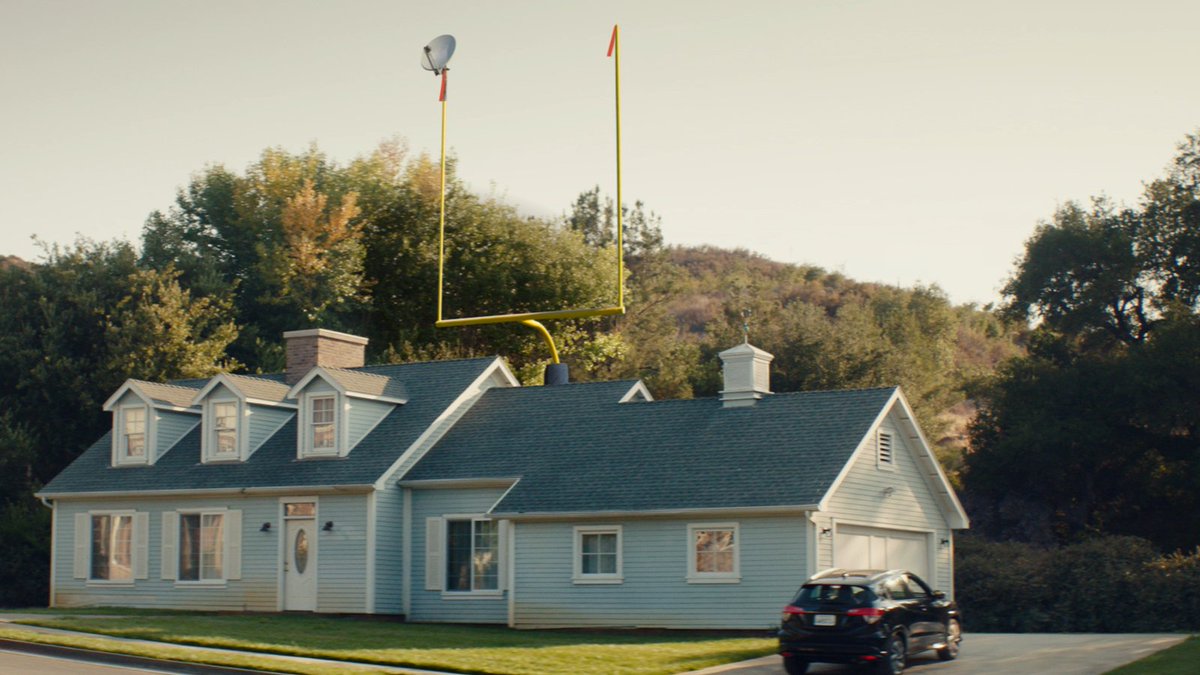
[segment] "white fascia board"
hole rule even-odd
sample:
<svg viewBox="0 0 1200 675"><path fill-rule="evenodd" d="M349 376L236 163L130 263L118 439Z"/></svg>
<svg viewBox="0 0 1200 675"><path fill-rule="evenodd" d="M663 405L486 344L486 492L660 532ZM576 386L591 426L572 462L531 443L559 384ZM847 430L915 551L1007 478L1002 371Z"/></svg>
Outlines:
<svg viewBox="0 0 1200 675"><path fill-rule="evenodd" d="M511 387L519 387L520 383L499 357L495 357L492 363L469 385L460 394L421 434L381 475L374 485L376 489L385 489L388 481L398 469L411 459L428 440L434 435L445 420L455 414L461 407L474 399L482 393L482 385L494 375L499 375Z"/></svg>
<svg viewBox="0 0 1200 675"><path fill-rule="evenodd" d="M620 403L626 403L631 401L638 395L642 396L646 401L651 402L655 400L642 380L638 380L618 401Z"/></svg>
<svg viewBox="0 0 1200 675"><path fill-rule="evenodd" d="M246 398L245 401L251 404L270 407L284 408L294 410L298 409L298 404L294 403L253 398Z"/></svg>
<svg viewBox="0 0 1200 675"><path fill-rule="evenodd" d="M445 489L468 488L484 488L499 487L511 489L520 479L511 477L504 478L495 478L434 479L414 480L399 480L396 485L404 488L419 489Z"/></svg>
<svg viewBox="0 0 1200 675"><path fill-rule="evenodd" d="M102 409L107 412L111 412L116 408L119 401L125 394L132 391L136 396L142 400L145 405L150 406L154 405L153 400L149 397L136 386L136 381L132 379L128 379L116 392L105 401Z"/></svg>
<svg viewBox="0 0 1200 675"><path fill-rule="evenodd" d="M818 505L813 504L805 505L788 505L749 507L728 507L669 509L626 511L531 512L493 512L489 514L493 517L519 521L538 521L603 519L652 519L690 517L727 517L739 515L752 516L785 515L803 514L818 510Z"/></svg>
<svg viewBox="0 0 1200 675"><path fill-rule="evenodd" d="M344 393L347 397L379 402L388 403L399 405L403 405L407 403L409 399L403 398L399 398L362 393L347 389Z"/></svg>
<svg viewBox="0 0 1200 675"><path fill-rule="evenodd" d="M287 398L298 399L300 394L309 383L318 376L322 379L339 393L343 395L347 394L346 389L321 366L317 366L313 368L287 392Z"/></svg>
<svg viewBox="0 0 1200 675"><path fill-rule="evenodd" d="M54 499L135 498L219 495L275 495L367 493L376 490L373 484L349 484L347 485L301 486L276 486L237 488L171 489L153 490L73 492L39 492L34 495L39 498Z"/></svg>
<svg viewBox="0 0 1200 675"><path fill-rule="evenodd" d="M191 402L192 407L201 405L206 396L219 385L223 385L227 388L240 400L245 401L246 398L244 394L225 373L221 373L211 378L207 384L202 388L198 392Z"/></svg>
<svg viewBox="0 0 1200 675"><path fill-rule="evenodd" d="M819 510L826 511L833 496L840 487L851 470L855 459L867 443L871 440L881 424L897 403L901 406L910 432L909 437L917 442L917 452L919 461L925 465L926 474L931 480L927 482L942 506L942 511L950 529L965 529L969 527L969 520L964 510L930 446L927 440L915 422L915 415L901 389L897 386L888 400L883 406L850 457L824 495L819 503Z"/></svg>
<svg viewBox="0 0 1200 675"><path fill-rule="evenodd" d="M899 387L896 387L887 401L881 408L872 422L841 469L837 476L827 489L819 504L819 510L824 511L828 509L829 502L840 487L852 469L855 460L867 442L872 439L878 428L899 396Z"/></svg>

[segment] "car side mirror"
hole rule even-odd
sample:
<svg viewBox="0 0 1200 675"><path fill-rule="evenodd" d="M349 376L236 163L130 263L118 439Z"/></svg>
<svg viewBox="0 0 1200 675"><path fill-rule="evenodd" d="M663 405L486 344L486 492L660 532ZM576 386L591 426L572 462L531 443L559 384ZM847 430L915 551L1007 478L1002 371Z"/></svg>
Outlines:
<svg viewBox="0 0 1200 675"><path fill-rule="evenodd" d="M936 590L932 593L932 598L940 600L946 598L946 594L944 591Z"/></svg>

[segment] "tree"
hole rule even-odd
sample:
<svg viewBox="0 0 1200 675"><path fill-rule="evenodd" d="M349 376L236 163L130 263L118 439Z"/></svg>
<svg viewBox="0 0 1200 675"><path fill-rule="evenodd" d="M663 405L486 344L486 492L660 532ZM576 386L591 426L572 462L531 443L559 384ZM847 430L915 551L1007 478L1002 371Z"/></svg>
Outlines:
<svg viewBox="0 0 1200 675"><path fill-rule="evenodd" d="M1200 435L1200 311L1197 282L1200 277L1200 185L1197 161L1200 138L1188 135L1165 177L1149 184L1138 207L1118 209L1099 199L1088 210L1070 203L1036 230L1005 289L1009 316L1039 318L1027 356L1009 361L980 389L982 410L971 430L972 449L966 459L966 484L978 527L993 535L1047 541L1064 541L1090 534L1125 534L1145 536L1166 549L1200 544Z"/></svg>

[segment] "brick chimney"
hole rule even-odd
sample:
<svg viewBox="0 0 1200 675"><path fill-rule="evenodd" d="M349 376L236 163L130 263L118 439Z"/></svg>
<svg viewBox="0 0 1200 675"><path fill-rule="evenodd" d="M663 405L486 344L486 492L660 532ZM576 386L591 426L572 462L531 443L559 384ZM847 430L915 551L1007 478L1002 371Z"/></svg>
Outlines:
<svg viewBox="0 0 1200 675"><path fill-rule="evenodd" d="M734 407L753 406L757 400L770 393L770 383L769 364L773 359L773 355L751 345L746 342L718 354L723 364L723 375L724 389L720 392L723 407Z"/></svg>
<svg viewBox="0 0 1200 675"><path fill-rule="evenodd" d="M286 367L285 378L288 385L294 384L304 377L313 367L320 366L340 368L351 368L360 367L365 364L365 348L369 339L326 329L308 329L283 333L286 345Z"/></svg>

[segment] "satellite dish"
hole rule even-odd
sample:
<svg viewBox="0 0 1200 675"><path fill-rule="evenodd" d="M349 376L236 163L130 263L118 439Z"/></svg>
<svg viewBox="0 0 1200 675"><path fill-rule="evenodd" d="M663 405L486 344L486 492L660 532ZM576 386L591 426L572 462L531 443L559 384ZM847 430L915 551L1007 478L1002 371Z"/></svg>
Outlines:
<svg viewBox="0 0 1200 675"><path fill-rule="evenodd" d="M440 75L455 51L456 42L454 37L448 34L439 36L424 47L421 59L421 66L425 69L431 71L436 75Z"/></svg>

